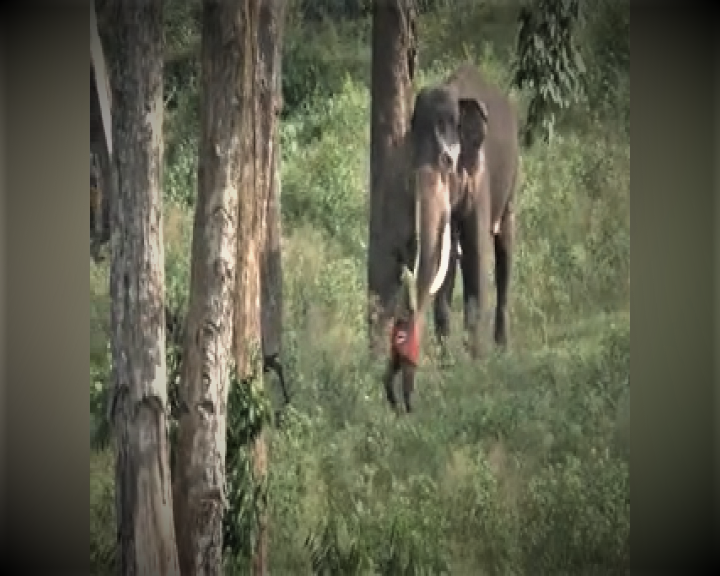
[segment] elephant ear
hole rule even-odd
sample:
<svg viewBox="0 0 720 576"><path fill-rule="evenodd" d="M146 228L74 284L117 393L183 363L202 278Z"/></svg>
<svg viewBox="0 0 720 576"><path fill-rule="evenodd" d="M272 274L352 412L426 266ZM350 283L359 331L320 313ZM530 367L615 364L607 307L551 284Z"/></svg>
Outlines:
<svg viewBox="0 0 720 576"><path fill-rule="evenodd" d="M484 141L487 133L488 113L487 105L481 100L474 98L459 98L460 124L460 138L463 155L470 158L474 157L478 152Z"/></svg>
<svg viewBox="0 0 720 576"><path fill-rule="evenodd" d="M418 129L420 116L426 112L428 96L429 91L427 87L422 87L416 95L413 107L413 111L410 120L410 132L415 133Z"/></svg>

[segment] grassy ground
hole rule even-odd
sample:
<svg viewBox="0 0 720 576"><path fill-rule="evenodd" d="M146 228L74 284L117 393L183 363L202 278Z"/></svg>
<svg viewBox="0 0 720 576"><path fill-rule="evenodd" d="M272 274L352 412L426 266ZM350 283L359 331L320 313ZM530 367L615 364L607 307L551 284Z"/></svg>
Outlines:
<svg viewBox="0 0 720 576"><path fill-rule="evenodd" d="M518 211L519 234L511 308L512 351L474 364L459 353L452 368L438 369L432 347L427 348L418 382L417 413L399 421L390 412L379 383L379 367L367 364L364 337L369 101L363 81L347 77L332 96L283 122L283 220L284 230L286 358L294 399L283 428L271 431L271 567L274 574L308 573L314 563L336 574L626 574L629 554L629 474L630 236L629 203L630 147L624 120L584 120L582 130L564 129L550 145L525 151ZM168 195L165 218L169 301L179 303L186 299L191 211L174 200L192 191L194 148L189 146L167 165ZM91 561L98 574L112 566L115 538L112 461L106 449L91 451ZM98 436L102 426L102 386L108 375L107 336L107 267L91 268L93 409ZM507 78L507 69L490 49L477 51L479 64L496 78ZM454 349L460 350L460 305L454 306ZM441 61L423 75L422 82L447 72ZM275 396L274 381L267 388Z"/></svg>

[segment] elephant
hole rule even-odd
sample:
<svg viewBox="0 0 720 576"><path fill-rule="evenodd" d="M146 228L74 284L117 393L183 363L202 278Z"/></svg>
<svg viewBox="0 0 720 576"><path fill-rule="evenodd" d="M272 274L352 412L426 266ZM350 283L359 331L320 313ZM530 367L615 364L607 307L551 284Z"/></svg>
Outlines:
<svg viewBox="0 0 720 576"><path fill-rule="evenodd" d="M398 409L392 383L398 371L402 370L405 409L409 412L419 343L427 307L433 301L436 337L444 348L450 331L450 303L459 261L464 290L464 325L471 357L482 358L482 329L485 323L488 272L486 259L492 245L494 254L496 293L494 341L501 350L508 346L508 304L515 230L514 207L520 162L517 114L507 95L494 85L472 64L462 64L439 85L423 87L416 95L409 128L386 177L387 190L383 229L389 235L386 254L389 269L387 280L398 286L397 278L409 270L413 280L402 293L412 290L414 305L409 309L406 295L396 299L396 323L384 383L390 404ZM410 351L402 348L408 341L414 345Z"/></svg>

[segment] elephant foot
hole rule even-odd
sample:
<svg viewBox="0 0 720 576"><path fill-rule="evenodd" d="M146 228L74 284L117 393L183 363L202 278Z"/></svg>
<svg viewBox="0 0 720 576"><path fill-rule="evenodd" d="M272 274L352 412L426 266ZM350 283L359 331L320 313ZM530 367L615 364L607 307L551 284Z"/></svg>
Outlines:
<svg viewBox="0 0 720 576"><path fill-rule="evenodd" d="M399 416L401 412L401 407L399 403L393 398L393 399L388 398L388 402L390 406L391 411L397 416Z"/></svg>
<svg viewBox="0 0 720 576"><path fill-rule="evenodd" d="M409 415L412 411L412 398L415 387L415 371L416 369L414 365L405 362L402 367L402 389L405 413Z"/></svg>
<svg viewBox="0 0 720 576"><path fill-rule="evenodd" d="M499 350L503 352L507 350L509 342L507 326L507 320L504 314L497 311L496 316L494 334L494 341Z"/></svg>
<svg viewBox="0 0 720 576"><path fill-rule="evenodd" d="M479 338L475 339L470 338L465 345L465 349L471 360L476 361L482 360L484 356L485 351L483 345L480 343Z"/></svg>
<svg viewBox="0 0 720 576"><path fill-rule="evenodd" d="M446 337L441 337L443 338L439 338L438 346L439 352L439 361L438 363L440 368L448 368L453 366L455 362L454 357Z"/></svg>

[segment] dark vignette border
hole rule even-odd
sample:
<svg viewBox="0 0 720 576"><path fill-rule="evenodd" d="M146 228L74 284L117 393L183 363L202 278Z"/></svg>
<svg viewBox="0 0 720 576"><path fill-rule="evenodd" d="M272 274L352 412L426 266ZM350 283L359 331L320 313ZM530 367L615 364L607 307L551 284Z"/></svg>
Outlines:
<svg viewBox="0 0 720 576"><path fill-rule="evenodd" d="M89 3L13 3L3 10L5 63L5 110L7 183L5 232L7 244L5 286L7 291L6 330L7 387L2 421L7 433L3 475L5 491L4 526L4 560L29 572L87 571L89 560L89 455L89 383L88 360L89 341L88 274L89 260L87 190L88 182L89 112Z"/></svg>
<svg viewBox="0 0 720 576"><path fill-rule="evenodd" d="M5 518L6 514L5 497L6 487L4 466L6 455L5 444L6 446L5 420L6 404L5 400L6 382L5 323L6 318L5 305L6 296L5 281L6 277L5 270L6 263L5 252L6 248L5 235L6 225L5 212L6 180L6 124L5 120L6 100L6 52L4 48L5 28L5 20L0 18L0 558L5 557L4 550Z"/></svg>
<svg viewBox="0 0 720 576"><path fill-rule="evenodd" d="M714 96L715 100L714 121L714 144L713 151L715 168L714 173L714 191L715 211L714 226L715 240L714 265L715 273L714 278L715 310L715 337L714 341L715 355L714 404L714 423L715 428L714 441L714 452L715 456L714 467L715 494L714 509L715 528L714 537L715 542L720 542L720 351L717 350L720 346L720 153L720 103L716 102L720 95L720 74L717 67L720 62L720 42L715 41L714 50L714 64L715 68L714 81Z"/></svg>
<svg viewBox="0 0 720 576"><path fill-rule="evenodd" d="M633 314L631 372L633 406L631 484L632 512L632 565L636 570L684 572L714 559L713 543L720 542L715 501L719 477L714 476L718 445L714 445L714 387L718 374L714 372L713 352L717 346L713 323L715 251L713 209L715 200L713 164L716 149L713 135L715 54L713 18L701 10L679 10L680 4L634 4L631 17L632 81L632 182Z"/></svg>
<svg viewBox="0 0 720 576"><path fill-rule="evenodd" d="M1 234L7 234L7 255L1 280L7 296L5 357L8 385L2 407L7 444L3 452L3 560L14 560L25 569L82 569L88 565L88 395L87 210L86 203L88 132L87 2L50 8L35 5L33 10L3 10L5 58L3 92L7 189ZM714 444L713 386L720 371L714 373L713 286L720 289L720 251L713 254L713 214L720 216L720 201L713 212L713 114L713 71L716 67L710 16L651 3L633 7L632 22L634 151L632 188L634 269L632 382L635 419L632 428L632 563L639 571L684 571L711 558L714 542L720 541L718 525L720 475L713 475L719 444Z"/></svg>

